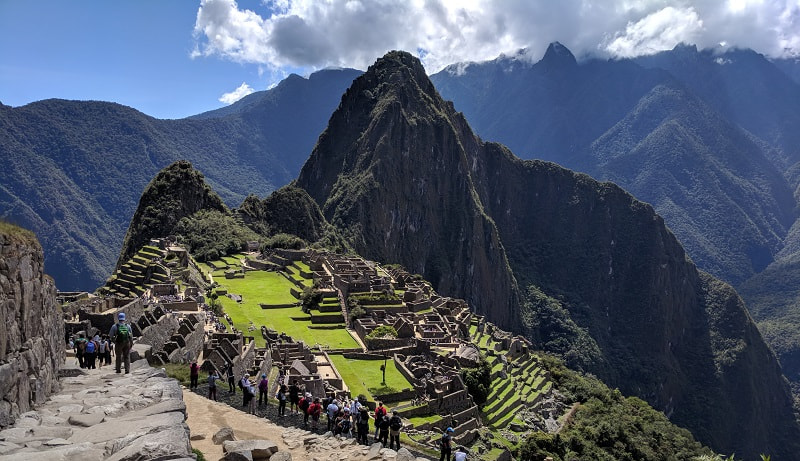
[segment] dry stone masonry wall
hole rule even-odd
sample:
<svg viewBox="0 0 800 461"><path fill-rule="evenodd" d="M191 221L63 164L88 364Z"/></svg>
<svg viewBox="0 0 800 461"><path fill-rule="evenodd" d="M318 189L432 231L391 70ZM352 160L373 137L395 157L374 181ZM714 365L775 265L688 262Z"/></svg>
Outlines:
<svg viewBox="0 0 800 461"><path fill-rule="evenodd" d="M56 300L56 290L53 280L44 273L44 259L41 246L31 233L0 222L0 428L11 425L17 416L30 410L45 401L49 395L58 390L58 372L65 359L64 334L64 324Z"/></svg>

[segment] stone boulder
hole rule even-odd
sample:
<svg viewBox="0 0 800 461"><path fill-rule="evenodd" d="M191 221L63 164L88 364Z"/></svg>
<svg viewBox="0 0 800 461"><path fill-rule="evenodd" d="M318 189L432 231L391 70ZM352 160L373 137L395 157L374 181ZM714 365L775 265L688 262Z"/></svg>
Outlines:
<svg viewBox="0 0 800 461"><path fill-rule="evenodd" d="M232 441L236 440L233 429L230 427L224 427L219 430L212 436L212 440L214 444L219 445L226 441Z"/></svg>
<svg viewBox="0 0 800 461"><path fill-rule="evenodd" d="M241 440L237 441L227 441L223 442L223 453L234 452L251 452L253 460L267 460L278 451L278 447L276 443L268 440Z"/></svg>

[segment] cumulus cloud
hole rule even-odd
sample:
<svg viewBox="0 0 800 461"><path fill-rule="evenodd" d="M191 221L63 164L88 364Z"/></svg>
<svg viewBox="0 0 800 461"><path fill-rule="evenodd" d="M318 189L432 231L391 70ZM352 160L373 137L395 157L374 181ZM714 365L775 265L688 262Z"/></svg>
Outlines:
<svg viewBox="0 0 800 461"><path fill-rule="evenodd" d="M629 57L670 49L680 42L696 44L700 47L715 47L724 42L731 46L748 47L770 56L797 55L800 51L800 0L610 0L601 2L590 0L505 0L501 2L482 0L265 0L260 12L242 8L233 0L201 0L194 31L197 45L193 56L218 56L238 62L255 64L274 71L291 67L311 70L331 66L365 68L389 50L402 48L419 56L430 73L456 62L486 60L527 47L528 52L516 55L537 61L551 41L560 41L578 56Z"/></svg>
<svg viewBox="0 0 800 461"><path fill-rule="evenodd" d="M230 92L226 93L219 97L219 101L229 105L254 92L255 90L246 83L244 81L239 87L234 90Z"/></svg>

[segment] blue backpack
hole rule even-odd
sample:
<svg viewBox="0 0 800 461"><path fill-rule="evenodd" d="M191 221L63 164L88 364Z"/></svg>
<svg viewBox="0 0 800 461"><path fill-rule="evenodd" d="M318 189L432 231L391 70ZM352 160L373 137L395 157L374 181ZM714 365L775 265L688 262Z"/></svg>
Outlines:
<svg viewBox="0 0 800 461"><path fill-rule="evenodd" d="M90 353L90 354L95 352L96 348L95 342L90 340L90 341L87 342L86 347L86 353Z"/></svg>

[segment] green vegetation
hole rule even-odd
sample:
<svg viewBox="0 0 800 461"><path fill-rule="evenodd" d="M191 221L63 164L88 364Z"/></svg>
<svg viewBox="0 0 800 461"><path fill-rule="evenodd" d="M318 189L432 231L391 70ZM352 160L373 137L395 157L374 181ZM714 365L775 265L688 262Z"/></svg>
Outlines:
<svg viewBox="0 0 800 461"><path fill-rule="evenodd" d="M349 388L352 395L364 394L371 400L375 400L375 395L383 395L397 392L413 387L406 378L400 373L391 357L386 360L386 386L381 385L383 374L381 368L385 361L379 359L373 360L348 359L341 355L331 354L330 358Z"/></svg>
<svg viewBox="0 0 800 461"><path fill-rule="evenodd" d="M478 367L472 368L462 368L461 374L468 391L472 396L476 404L480 405L486 402L491 390L491 367L488 361L483 357Z"/></svg>
<svg viewBox="0 0 800 461"><path fill-rule="evenodd" d="M32 242L36 241L36 237L33 232L29 230L10 223L4 220L0 220L0 235L4 235L9 237L18 239L27 242Z"/></svg>
<svg viewBox="0 0 800 461"><path fill-rule="evenodd" d="M192 452L194 453L196 457L196 461L206 461L206 459L204 455L199 449L193 448L192 447Z"/></svg>
<svg viewBox="0 0 800 461"><path fill-rule="evenodd" d="M397 338L398 333L394 327L390 325L380 325L370 332L367 336L367 338L382 338L386 337L393 338Z"/></svg>
<svg viewBox="0 0 800 461"><path fill-rule="evenodd" d="M361 304L391 304L391 302L401 301L400 299L395 293L388 290L384 290L381 292L376 292L351 294L348 298L348 302L352 301Z"/></svg>
<svg viewBox="0 0 800 461"><path fill-rule="evenodd" d="M168 363L161 366L166 370L166 372L168 377L173 378L180 382L183 386L190 387L190 369L188 364Z"/></svg>
<svg viewBox="0 0 800 461"><path fill-rule="evenodd" d="M281 233L270 237L261 245L260 249L263 251L274 248L301 249L308 246L307 242L301 238L290 234Z"/></svg>
<svg viewBox="0 0 800 461"><path fill-rule="evenodd" d="M205 261L216 260L226 255L237 253L246 247L247 241L258 240L259 236L229 214L216 210L201 210L194 214L183 218L178 223L174 231L179 237L180 242L183 243L197 261ZM223 258L224 263L238 265L238 261Z"/></svg>
<svg viewBox="0 0 800 461"><path fill-rule="evenodd" d="M708 449L701 446L688 431L672 424L663 413L656 411L645 402L635 397L625 397L617 390L612 390L595 378L585 377L565 367L562 362L553 357L542 356L542 363L550 372L552 378L560 390L569 399L574 399L578 405L570 420L558 435L537 432L533 434L520 445L517 454L521 459L543 460L545 456L551 456L556 460L589 459L607 461L626 459L669 460L674 459L692 459L697 456L713 454Z"/></svg>

